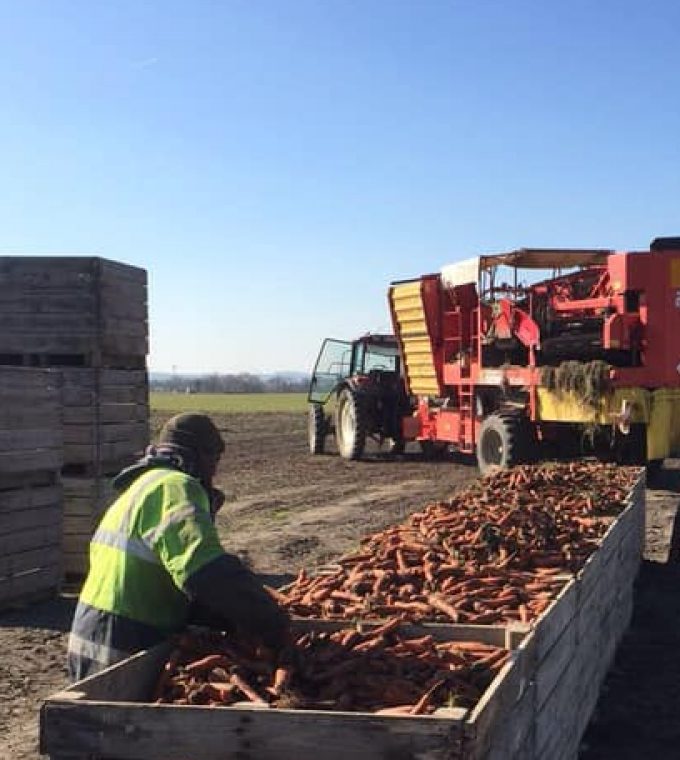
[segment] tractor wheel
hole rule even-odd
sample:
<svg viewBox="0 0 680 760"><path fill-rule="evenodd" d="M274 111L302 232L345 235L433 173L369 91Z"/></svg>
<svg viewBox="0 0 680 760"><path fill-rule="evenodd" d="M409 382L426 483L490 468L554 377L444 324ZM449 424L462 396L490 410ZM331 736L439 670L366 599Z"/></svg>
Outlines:
<svg viewBox="0 0 680 760"><path fill-rule="evenodd" d="M449 444L443 441L425 440L421 440L419 443L421 450L425 458L429 460L443 459L449 451Z"/></svg>
<svg viewBox="0 0 680 760"><path fill-rule="evenodd" d="M335 432L338 451L343 458L350 460L355 460L362 457L366 441L366 415L363 397L348 387L341 392L337 402Z"/></svg>
<svg viewBox="0 0 680 760"><path fill-rule="evenodd" d="M327 429L325 414L321 404L310 404L308 414L308 440L310 453L315 455L324 453L325 440Z"/></svg>
<svg viewBox="0 0 680 760"><path fill-rule="evenodd" d="M528 455L528 426L526 421L522 416L503 414L491 414L483 420L480 428L476 451L478 465L482 474L486 474L496 469L505 469L526 460Z"/></svg>

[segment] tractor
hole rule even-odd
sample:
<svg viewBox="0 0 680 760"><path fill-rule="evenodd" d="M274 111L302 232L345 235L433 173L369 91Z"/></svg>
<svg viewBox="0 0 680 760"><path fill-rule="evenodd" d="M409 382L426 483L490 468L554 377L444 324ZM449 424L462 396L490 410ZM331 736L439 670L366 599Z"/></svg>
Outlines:
<svg viewBox="0 0 680 760"><path fill-rule="evenodd" d="M367 440L376 440L381 446L386 444L390 453L403 453L405 444L402 434L402 418L412 410L401 373L401 363L397 341L393 335L367 334L353 341L326 339L323 343L314 367L308 394L309 409L308 426L309 451L313 454L323 454L327 435L334 434L338 452L344 459L355 460L362 458Z"/></svg>

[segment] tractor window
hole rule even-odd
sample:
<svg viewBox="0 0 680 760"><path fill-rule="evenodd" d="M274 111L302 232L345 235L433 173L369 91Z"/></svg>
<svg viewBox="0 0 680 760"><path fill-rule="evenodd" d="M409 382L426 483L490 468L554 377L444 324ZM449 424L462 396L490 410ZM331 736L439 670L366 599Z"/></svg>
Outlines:
<svg viewBox="0 0 680 760"><path fill-rule="evenodd" d="M363 372L367 373L373 370L393 371L397 371L397 348L385 346L372 346L368 345L363 358Z"/></svg>
<svg viewBox="0 0 680 760"><path fill-rule="evenodd" d="M307 401L315 403L325 403L336 386L340 381L349 376L352 347L350 342L331 339L326 339L318 356L312 377Z"/></svg>

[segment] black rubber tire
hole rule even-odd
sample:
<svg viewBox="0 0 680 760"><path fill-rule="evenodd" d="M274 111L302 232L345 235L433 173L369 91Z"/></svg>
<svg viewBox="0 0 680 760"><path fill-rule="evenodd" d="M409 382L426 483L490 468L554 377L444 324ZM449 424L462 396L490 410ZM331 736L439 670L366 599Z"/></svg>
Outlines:
<svg viewBox="0 0 680 760"><path fill-rule="evenodd" d="M338 451L343 458L349 460L360 459L364 452L367 434L366 415L364 399L360 394L346 387L339 395L336 410L335 434Z"/></svg>
<svg viewBox="0 0 680 760"><path fill-rule="evenodd" d="M447 454L449 450L449 444L445 442L429 440L423 440L418 442L425 459L432 460L443 459Z"/></svg>
<svg viewBox="0 0 680 760"><path fill-rule="evenodd" d="M308 412L308 441L310 454L318 455L324 452L327 427L325 415L322 404L310 404Z"/></svg>
<svg viewBox="0 0 680 760"><path fill-rule="evenodd" d="M519 415L499 414L491 414L482 421L480 428L476 451L478 467L483 475L491 472L496 469L506 469L529 459L529 425L525 418Z"/></svg>

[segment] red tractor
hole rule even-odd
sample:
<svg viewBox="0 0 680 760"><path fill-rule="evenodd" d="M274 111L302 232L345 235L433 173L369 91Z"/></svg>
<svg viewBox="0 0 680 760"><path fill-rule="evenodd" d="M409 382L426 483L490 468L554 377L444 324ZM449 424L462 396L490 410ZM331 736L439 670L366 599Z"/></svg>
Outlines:
<svg viewBox="0 0 680 760"><path fill-rule="evenodd" d="M312 454L323 454L327 435L334 433L338 451L344 459L360 459L369 437L381 444L387 443L392 454L404 451L404 440L401 433L403 417L411 412L401 373L401 363L397 341L392 335L369 334L353 341L325 339L315 365L308 394L309 410L308 430L309 448Z"/></svg>
<svg viewBox="0 0 680 760"><path fill-rule="evenodd" d="M403 415L398 442L413 440L475 454L482 472L539 457L542 445L552 443L559 451L575 445L602 448L629 461L657 462L680 451L680 238L655 239L649 251L620 253L608 250L561 250L527 249L475 258L442 268L441 272L390 286L389 302L406 388L414 406Z"/></svg>

